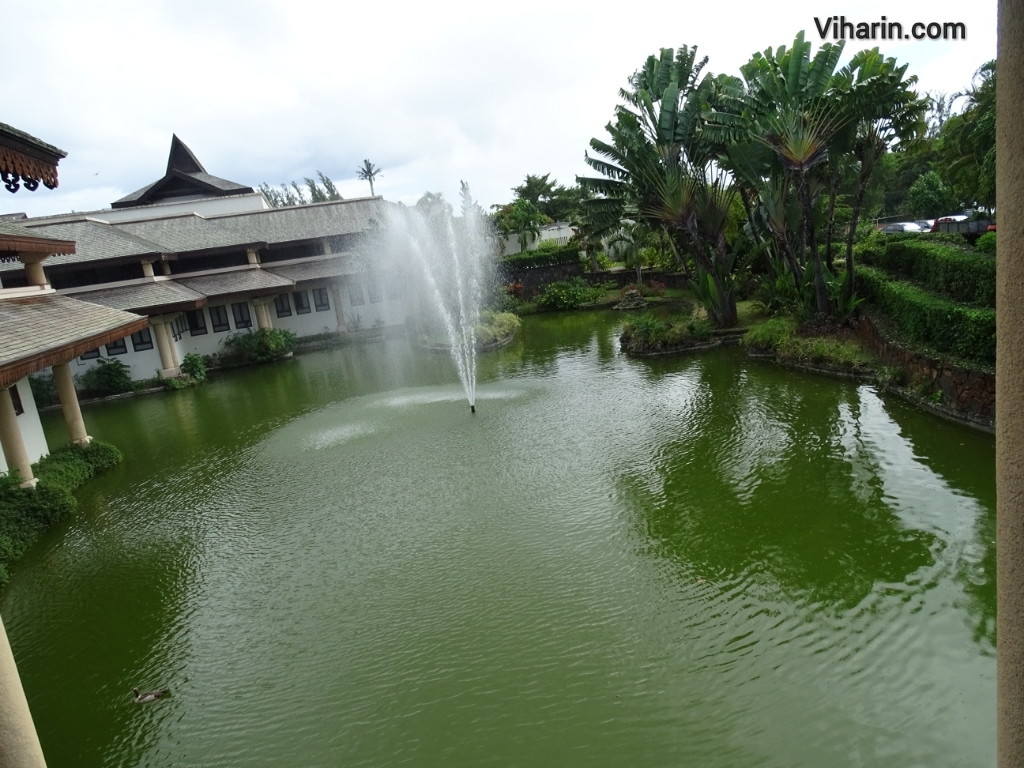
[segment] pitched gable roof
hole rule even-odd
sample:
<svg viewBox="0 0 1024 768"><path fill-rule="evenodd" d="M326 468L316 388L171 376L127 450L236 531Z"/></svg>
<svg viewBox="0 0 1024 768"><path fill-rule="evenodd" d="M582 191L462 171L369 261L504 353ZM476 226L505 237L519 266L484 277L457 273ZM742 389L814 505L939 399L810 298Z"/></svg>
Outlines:
<svg viewBox="0 0 1024 768"><path fill-rule="evenodd" d="M199 196L207 198L255 192L253 188L211 175L205 169L193 153L176 135L172 135L172 141L165 175L160 179L112 203L113 209L132 207L156 203L165 199L188 196Z"/></svg>

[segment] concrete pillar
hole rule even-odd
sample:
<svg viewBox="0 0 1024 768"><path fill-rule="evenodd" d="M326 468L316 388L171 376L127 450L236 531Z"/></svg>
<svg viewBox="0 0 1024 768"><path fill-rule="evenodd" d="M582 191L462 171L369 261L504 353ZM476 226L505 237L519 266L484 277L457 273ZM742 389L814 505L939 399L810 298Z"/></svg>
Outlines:
<svg viewBox="0 0 1024 768"><path fill-rule="evenodd" d="M161 360L162 369L161 375L165 377L172 377L180 375L180 369L170 330L166 321L162 318L150 318L150 324L156 339L157 346Z"/></svg>
<svg viewBox="0 0 1024 768"><path fill-rule="evenodd" d="M0 620L0 765L21 768L45 768L45 761L5 629Z"/></svg>
<svg viewBox="0 0 1024 768"><path fill-rule="evenodd" d="M54 380L71 442L78 445L85 445L91 442L91 437L87 434L74 385L69 365L65 363L52 366Z"/></svg>
<svg viewBox="0 0 1024 768"><path fill-rule="evenodd" d="M339 333L347 333L347 328L342 305L342 288L341 284L336 282L332 284L332 295Z"/></svg>
<svg viewBox="0 0 1024 768"><path fill-rule="evenodd" d="M997 564L997 768L1018 768L1024 765L1024 389L1019 385L1024 371L1024 306L1019 299L1024 289L1024 261L1019 257L1024 248L1024 131L1019 130L1024 121L1024 19L1019 0L999 0L998 17L997 123L996 128L998 238L997 245L996 479L997 489L996 559Z"/></svg>
<svg viewBox="0 0 1024 768"><path fill-rule="evenodd" d="M247 255L247 259L248 263L252 265L259 264L260 262L257 249L250 248L246 250Z"/></svg>
<svg viewBox="0 0 1024 768"><path fill-rule="evenodd" d="M167 261L161 261L161 271L164 276L170 276L171 274L170 263Z"/></svg>
<svg viewBox="0 0 1024 768"><path fill-rule="evenodd" d="M268 330L273 328L272 321L267 300L259 300L253 299L258 329L263 330Z"/></svg>
<svg viewBox="0 0 1024 768"><path fill-rule="evenodd" d="M17 419L13 401L8 387L2 387L0 391L0 442L7 465L11 469L17 469L22 479L21 487L34 487L36 483ZM0 690L0 700L4 696Z"/></svg>
<svg viewBox="0 0 1024 768"><path fill-rule="evenodd" d="M155 276L152 261L142 261L141 263L144 277L149 278L154 278Z"/></svg>
<svg viewBox="0 0 1024 768"><path fill-rule="evenodd" d="M21 254L19 258L24 264L27 284L35 286L46 287L49 285L47 280L41 263L42 259L31 255Z"/></svg>

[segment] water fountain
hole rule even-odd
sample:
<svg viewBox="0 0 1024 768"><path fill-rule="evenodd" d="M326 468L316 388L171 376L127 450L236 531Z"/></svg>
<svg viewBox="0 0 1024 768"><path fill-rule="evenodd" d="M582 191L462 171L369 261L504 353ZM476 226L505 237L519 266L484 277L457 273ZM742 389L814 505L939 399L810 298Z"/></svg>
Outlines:
<svg viewBox="0 0 1024 768"><path fill-rule="evenodd" d="M407 274L418 274L422 277L423 299L434 312L443 330L472 414L476 414L476 376L477 348L476 327L480 320L480 309L487 269L486 255L489 249L483 212L470 198L468 186L462 183L462 217L454 218L451 206L439 195L428 194L413 208L399 208L391 211L384 234L387 252L404 258Z"/></svg>

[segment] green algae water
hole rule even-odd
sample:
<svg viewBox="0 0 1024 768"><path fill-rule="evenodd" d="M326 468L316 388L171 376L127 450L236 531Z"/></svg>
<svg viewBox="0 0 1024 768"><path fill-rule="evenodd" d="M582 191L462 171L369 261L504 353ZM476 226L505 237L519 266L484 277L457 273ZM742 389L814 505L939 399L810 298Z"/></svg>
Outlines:
<svg viewBox="0 0 1024 768"><path fill-rule="evenodd" d="M994 762L994 439L926 416L863 385L801 375L748 359L735 347L689 357L632 360L618 353L617 322L609 313L527 318L519 341L480 360L476 416L471 415L450 360L396 340L304 354L281 364L222 374L205 387L84 407L89 433L124 449L126 462L81 490L79 510L22 558L0 604L49 766L881 766L991 766ZM169 687L171 697L151 705L132 705L130 688ZM52 442L64 429L58 412L44 416Z"/></svg>

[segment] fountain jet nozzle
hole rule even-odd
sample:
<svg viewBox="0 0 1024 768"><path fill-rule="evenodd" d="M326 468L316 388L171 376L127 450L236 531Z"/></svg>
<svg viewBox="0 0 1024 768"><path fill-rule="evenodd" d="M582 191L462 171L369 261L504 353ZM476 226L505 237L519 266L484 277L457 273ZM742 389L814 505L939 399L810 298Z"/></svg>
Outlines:
<svg viewBox="0 0 1024 768"><path fill-rule="evenodd" d="M475 414L476 412L475 408L475 404L470 404L471 414Z"/></svg>

